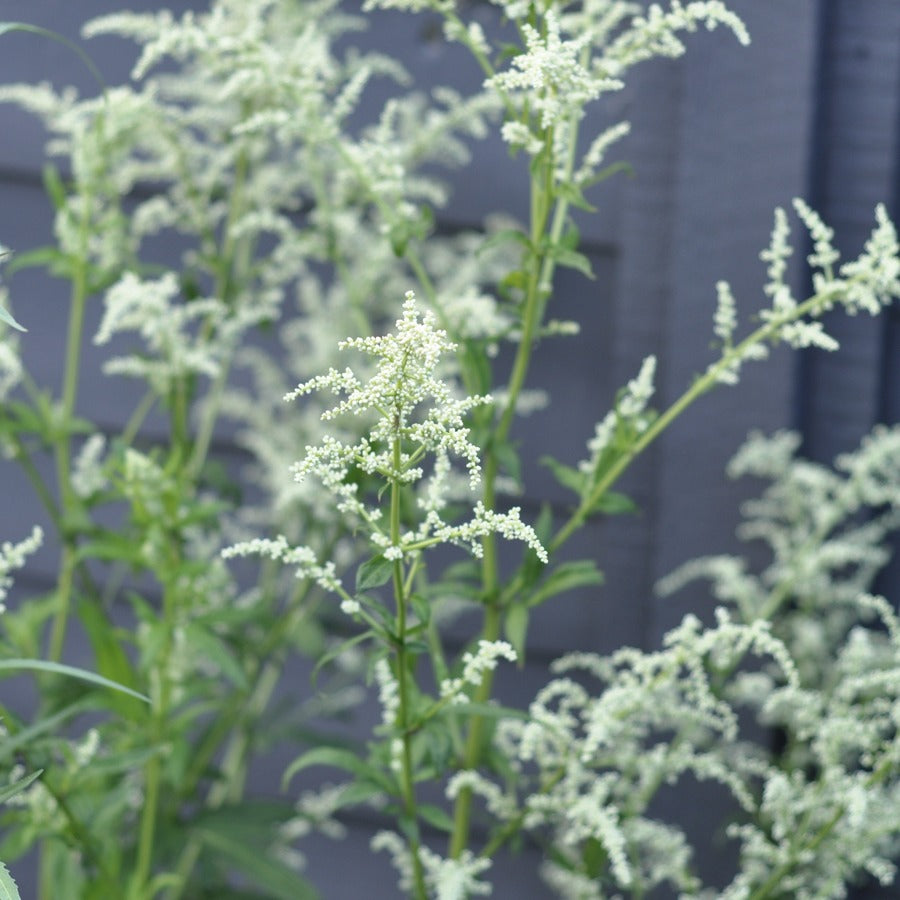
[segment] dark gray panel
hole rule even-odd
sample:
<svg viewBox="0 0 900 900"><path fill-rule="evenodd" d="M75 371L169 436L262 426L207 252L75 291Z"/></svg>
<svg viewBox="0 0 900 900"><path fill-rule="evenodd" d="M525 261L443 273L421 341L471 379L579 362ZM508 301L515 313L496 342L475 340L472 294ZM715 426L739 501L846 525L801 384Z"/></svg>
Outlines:
<svg viewBox="0 0 900 900"><path fill-rule="evenodd" d="M735 48L727 39L699 43L682 63L684 78L677 144L678 160L672 190L670 290L661 327L664 370L662 396L671 403L714 358L710 350L716 281L722 277L732 282L743 320L742 334L752 326L751 315L765 302L761 290L766 274L757 254L768 242L773 207L805 193L811 114L810 101L815 55L815 3L793 3L790 15L768 3L740 2L733 6L746 19L753 41L749 48ZM771 429L790 422L792 357L780 352L762 365L748 367L740 387L722 388L701 399L662 439L658 461L659 504L654 569L659 577L687 558L726 549L741 493L722 476L725 464L751 427ZM680 619L681 612L668 602L659 608L654 638Z"/></svg>
<svg viewBox="0 0 900 900"><path fill-rule="evenodd" d="M862 4L846 0L832 3L825 22L819 101L822 106L815 150L817 167L814 201L836 233L835 242L847 259L859 253L873 226L875 204L890 200L898 173L897 160L900 145L900 6L890 0L876 0ZM885 322L867 315L852 319L835 314L828 325L842 345L839 354L808 354L804 360L802 410L806 451L819 460L830 460L837 454L853 447L878 418L881 343Z"/></svg>

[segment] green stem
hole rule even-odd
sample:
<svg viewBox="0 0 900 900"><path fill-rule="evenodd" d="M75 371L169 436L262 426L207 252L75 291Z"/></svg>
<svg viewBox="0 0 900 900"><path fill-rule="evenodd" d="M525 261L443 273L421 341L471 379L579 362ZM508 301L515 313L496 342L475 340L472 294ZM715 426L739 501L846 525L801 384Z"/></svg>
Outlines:
<svg viewBox="0 0 900 900"><path fill-rule="evenodd" d="M158 656L152 665L151 680L155 675L156 689L151 691L152 708L149 741L157 750L148 761L145 768L144 801L141 814L137 852L135 866L129 886L128 900L147 900L148 882L152 875L153 855L162 782L162 754L165 741L171 689L169 674L178 601L176 581L181 564L180 551L177 545L170 545L164 582L162 609L163 617L164 640Z"/></svg>
<svg viewBox="0 0 900 900"><path fill-rule="evenodd" d="M85 308L87 296L87 260L82 256L75 268L73 275L67 338L66 356L60 413L54 425L53 438L59 496L59 523L63 542L56 596L57 606L52 625L47 657L52 661L61 660L71 602L76 536L70 533L66 519L73 507L75 499L71 483L70 432L77 397ZM82 223L83 230L88 226Z"/></svg>
<svg viewBox="0 0 900 900"><path fill-rule="evenodd" d="M496 501L496 484L499 462L495 447L502 445L507 438L513 422L517 402L525 383L533 349L533 342L539 326L544 304L543 286L552 280L554 266L549 254L542 257L538 250L542 246L553 201L553 168L549 153L539 173L532 176L529 274L522 318L522 331L511 373L506 403L485 454L482 501L486 509L493 509ZM482 541L482 587L485 608L481 639L491 641L499 639L502 628L501 598L498 593L499 577L495 535L489 533ZM454 806L454 826L450 841L450 856L458 858L468 845L472 802L472 790L464 787L458 794ZM474 715L471 719L462 765L466 769L476 768L481 757L485 725L483 717ZM493 673L489 671L484 676L475 693L476 702L484 703L490 698L493 686ZM567 211L566 202L560 198L557 202L552 228L561 230ZM553 134L549 131L545 136L546 146L552 147Z"/></svg>
<svg viewBox="0 0 900 900"><path fill-rule="evenodd" d="M402 560L395 560L393 564L393 581L396 607L398 643L396 647L399 708L397 725L401 733L402 747L401 770L401 788L404 814L408 821L407 838L412 863L415 896L420 900L428 900L422 864L419 855L418 820L413 771L411 715L409 675L409 659L406 646L406 598ZM390 518L391 544L399 547L401 538L400 502L401 486L395 475L391 483L391 505ZM399 437L395 437L392 448L394 472L399 473L401 466L401 442Z"/></svg>
<svg viewBox="0 0 900 900"><path fill-rule="evenodd" d="M716 363L709 367L703 375L696 378L693 384L643 432L626 453L619 457L597 482L569 519L555 535L548 550L554 553L580 527L599 500L619 478L635 458L644 450L679 416L701 396L711 390L719 381L721 376L742 359L751 346L762 344L775 338L780 328L809 314L814 313L830 299L824 295L815 295L798 306L788 314L767 322L755 330L735 347L728 349Z"/></svg>

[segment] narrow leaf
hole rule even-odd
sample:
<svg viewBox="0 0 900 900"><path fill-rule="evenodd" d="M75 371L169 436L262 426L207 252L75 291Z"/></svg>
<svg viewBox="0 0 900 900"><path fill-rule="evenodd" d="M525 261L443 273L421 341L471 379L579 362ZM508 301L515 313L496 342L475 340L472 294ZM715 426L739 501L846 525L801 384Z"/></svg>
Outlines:
<svg viewBox="0 0 900 900"><path fill-rule="evenodd" d="M119 691L144 701L149 704L149 698L125 686L83 669L49 661L26 659L0 660L0 670L20 670L20 669L49 672L63 675L90 682L114 690Z"/></svg>
<svg viewBox="0 0 900 900"><path fill-rule="evenodd" d="M196 833L209 848L224 859L231 866L239 870L265 891L267 896L281 900L315 900L318 896L314 889L301 875L284 863L254 847L232 838L220 832L207 829L198 829Z"/></svg>
<svg viewBox="0 0 900 900"><path fill-rule="evenodd" d="M40 769L28 775L9 785L0 791L0 803L4 803L12 797L19 793L26 788L33 782L43 773L44 769Z"/></svg>
<svg viewBox="0 0 900 900"><path fill-rule="evenodd" d="M360 778L378 785L389 793L393 792L394 786L389 778L381 771L362 759L355 753L346 749L334 747L322 746L313 749L296 758L285 771L282 777L282 788L286 787L296 773L305 768L315 765L321 765L330 766L348 771Z"/></svg>
<svg viewBox="0 0 900 900"><path fill-rule="evenodd" d="M442 713L447 714L467 716L476 716L484 718L499 719L510 718L522 720L529 720L529 715L526 711L491 703L466 702L452 705L443 708Z"/></svg>
<svg viewBox="0 0 900 900"><path fill-rule="evenodd" d="M46 733L57 731L63 723L93 707L85 699L81 699L51 716L43 719L15 734L6 736L0 744L0 762L13 756L20 747L26 746L36 738Z"/></svg>
<svg viewBox="0 0 900 900"><path fill-rule="evenodd" d="M515 651L520 665L524 658L528 625L530 614L529 608L525 605L520 603L510 608L506 615L504 626L505 636Z"/></svg>
<svg viewBox="0 0 900 900"><path fill-rule="evenodd" d="M310 677L314 685L321 669L330 662L355 645L375 636L375 632L372 628L367 630L335 645L322 655L318 661Z"/></svg>
<svg viewBox="0 0 900 900"><path fill-rule="evenodd" d="M527 603L530 608L537 606L554 596L578 587L601 584L604 580L603 574L592 560L581 560L561 564L543 580L541 584L527 597Z"/></svg>

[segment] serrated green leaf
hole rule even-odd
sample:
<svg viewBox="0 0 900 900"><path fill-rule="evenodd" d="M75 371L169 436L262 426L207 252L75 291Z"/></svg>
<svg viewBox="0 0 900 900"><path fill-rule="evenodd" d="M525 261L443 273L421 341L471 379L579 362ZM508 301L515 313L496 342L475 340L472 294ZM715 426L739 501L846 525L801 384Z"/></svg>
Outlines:
<svg viewBox="0 0 900 900"><path fill-rule="evenodd" d="M592 560L581 560L563 563L556 567L527 598L527 607L534 607L559 594L578 587L601 584L604 580L603 574Z"/></svg>
<svg viewBox="0 0 900 900"><path fill-rule="evenodd" d="M356 591L361 592L384 585L389 581L393 573L393 562L380 554L369 559L360 566L356 574Z"/></svg>
<svg viewBox="0 0 900 900"><path fill-rule="evenodd" d="M504 621L504 631L507 639L515 651L520 664L525 656L527 631L530 614L528 607L521 603L509 608Z"/></svg>
<svg viewBox="0 0 900 900"><path fill-rule="evenodd" d="M0 804L4 803L12 797L24 790L42 774L44 770L39 769L0 790Z"/></svg>
<svg viewBox="0 0 900 900"><path fill-rule="evenodd" d="M21 900L19 892L15 883L9 871L4 864L0 861L0 900Z"/></svg>

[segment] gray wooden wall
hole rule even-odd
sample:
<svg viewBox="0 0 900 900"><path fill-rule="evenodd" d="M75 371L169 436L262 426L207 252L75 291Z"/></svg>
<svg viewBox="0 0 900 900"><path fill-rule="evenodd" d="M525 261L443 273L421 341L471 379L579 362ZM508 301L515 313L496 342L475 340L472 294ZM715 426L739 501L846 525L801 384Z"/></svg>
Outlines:
<svg viewBox="0 0 900 900"><path fill-rule="evenodd" d="M729 278L745 315L759 307L765 270L757 255L768 239L773 207L805 195L833 225L849 256L860 248L880 199L896 214L900 89L900 4L894 0L732 0L754 39L746 50L725 34L693 36L687 58L640 67L629 90L591 119L596 128L626 116L634 130L618 154L633 165L636 175L606 184L596 198L600 212L581 223L598 279L590 283L574 273L562 277L556 316L581 320L581 336L542 344L532 385L550 388L554 404L524 424L519 433L526 458L548 454L575 461L615 394L650 352L660 357L659 402L670 403L709 362L716 279ZM900 412L900 323L838 317L831 327L845 346L836 356L776 354L767 363L748 368L741 384L701 399L635 467L621 486L636 497L643 512L587 528L572 552L597 555L608 577L601 590L562 599L540 610L532 629L535 648L526 668L500 676L507 694L522 701L544 680L546 662L565 649L608 650L625 643L651 647L689 609L709 610L709 601L694 591L664 601L654 598L651 585L680 562L703 553L732 551L737 506L749 489L720 476L727 461L751 427L803 426L808 451L820 459L850 447L879 417L894 421ZM50 239L50 213L40 185L42 134L33 122L9 107L0 106L0 242L22 251ZM523 214L523 174L497 139L476 147L477 165L459 178L444 226L476 225L495 208ZM343 846L315 841L310 867L328 899L395 897L394 877L386 862L367 853L367 823L361 822ZM23 341L27 358L49 383L57 384L64 337L64 289L34 274L23 274L12 281L16 311L31 329ZM384 14L373 18L372 42L393 51L422 79L475 86L480 76L430 36L428 18ZM10 35L0 40L0 82L47 79L90 87L79 63L64 47L26 35ZM76 37L80 22L118 5L101 0L2 0L0 18L34 22ZM13 464L0 463L5 512L0 538L18 538L41 514ZM100 378L97 362L90 362L80 405L87 415L98 415L98 404L123 416L131 395ZM530 864L504 858L497 863L500 898L545 896ZM120 42L94 42L89 49L111 83L126 76L131 60ZM565 499L543 470L528 467L528 505ZM49 584L56 553L48 549L22 580ZM693 831L708 831L709 811L700 804L681 804L694 809ZM148 10L165 4L140 0L123 6ZM169 6L201 8L201 0L178 0ZM703 862L709 872L727 865L712 857ZM270 789L275 780L259 778L260 791ZM806 276L798 267L794 275L801 290Z"/></svg>

